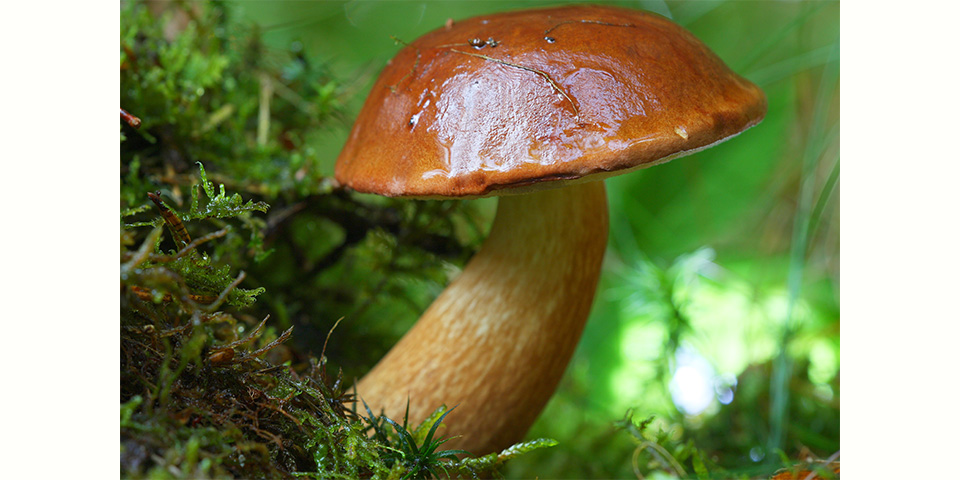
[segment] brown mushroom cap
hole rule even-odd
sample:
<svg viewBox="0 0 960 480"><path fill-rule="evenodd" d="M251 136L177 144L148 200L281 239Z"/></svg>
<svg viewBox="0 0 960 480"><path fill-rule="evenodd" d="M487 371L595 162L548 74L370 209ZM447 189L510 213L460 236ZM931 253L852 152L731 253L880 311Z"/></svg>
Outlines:
<svg viewBox="0 0 960 480"><path fill-rule="evenodd" d="M393 196L440 197L482 196L556 186L586 178L596 179L661 163L728 139L761 121L767 105L761 89L734 73L700 41L678 25L655 14L606 6L574 6L504 13L472 18L435 30L403 48L384 69L371 92L338 159L335 174L340 183L358 191Z"/></svg>

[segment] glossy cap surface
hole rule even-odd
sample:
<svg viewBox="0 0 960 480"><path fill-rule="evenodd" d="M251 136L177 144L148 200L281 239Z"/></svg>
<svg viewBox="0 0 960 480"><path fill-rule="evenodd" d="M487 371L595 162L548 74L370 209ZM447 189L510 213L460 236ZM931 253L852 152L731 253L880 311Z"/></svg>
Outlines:
<svg viewBox="0 0 960 480"><path fill-rule="evenodd" d="M759 88L731 71L716 55L685 29L656 14L596 5L518 11L477 17L446 25L405 46L386 66L373 87L337 161L336 177L340 183L358 191L391 196L444 197L481 196L547 187L566 182L601 178L631 169L654 165L707 147L731 137L760 122L766 111L766 98Z"/></svg>

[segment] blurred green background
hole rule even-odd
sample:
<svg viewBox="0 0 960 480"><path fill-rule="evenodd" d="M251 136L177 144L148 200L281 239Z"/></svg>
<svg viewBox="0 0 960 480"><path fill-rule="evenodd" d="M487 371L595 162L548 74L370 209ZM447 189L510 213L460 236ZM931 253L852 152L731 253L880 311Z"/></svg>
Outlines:
<svg viewBox="0 0 960 480"><path fill-rule="evenodd" d="M657 167L607 180L611 229L601 284L587 329L558 392L528 436L557 438L561 445L513 459L505 471L506 477L577 478L670 478L664 471L693 476L694 471L654 467L670 463L641 440L613 426L631 412L636 421L655 416L647 431L675 457L689 444L710 454L702 461L735 474L768 476L771 465L804 455L823 458L839 451L839 2L806 1L633 1L612 4L653 11L673 19L699 37L733 69L759 85L767 94L769 110L761 125L715 148ZM337 2L229 1L235 16L258 25L267 49L301 51L339 82L344 115L309 137L321 174L330 175L347 131L380 68L401 48L391 37L407 41L443 25L444 20L563 2L474 1L453 2L361 1ZM443 279L410 281L412 305L397 318L386 319L399 336L442 287ZM480 225L488 225L496 200L472 201ZM390 311L373 297L367 316ZM337 363L336 351L327 353Z"/></svg>

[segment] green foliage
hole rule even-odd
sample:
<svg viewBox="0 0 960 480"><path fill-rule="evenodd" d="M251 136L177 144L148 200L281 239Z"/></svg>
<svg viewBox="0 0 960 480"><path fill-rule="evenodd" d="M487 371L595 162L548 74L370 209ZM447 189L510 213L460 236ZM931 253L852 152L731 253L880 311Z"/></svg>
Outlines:
<svg viewBox="0 0 960 480"><path fill-rule="evenodd" d="M628 411L624 418L614 424L614 426L627 432L636 446L632 458L632 466L637 478L644 478L654 472L662 472L675 478L695 478L687 470L692 470L696 479L721 478L728 479L749 478L745 475L735 475L718 467L708 460L705 453L696 447L692 441L681 443L668 431L661 430L655 434L648 433L648 429L655 417L650 417L636 424L632 419L632 412Z"/></svg>
<svg viewBox="0 0 960 480"><path fill-rule="evenodd" d="M289 338L290 330L277 337L262 323L245 338L239 338L243 328L233 313L221 310L221 306L249 307L263 288L249 290L236 287L244 278L229 276L230 266L219 263L217 257L197 252L199 246L227 235L229 228L200 238L169 253L160 251L163 229L155 226L134 251L134 225L127 225L121 233L121 471L128 477L190 478L288 471L301 455L283 448L271 450L269 440L287 437L293 442L310 432L303 424L330 429L343 420L329 407L330 389L316 372L302 379L285 370L257 374L272 366L261 358ZM140 223L148 225L164 221L172 231L184 228L175 212L161 209L167 214L157 221ZM246 208L218 209L218 220L249 214ZM292 392L284 398L274 394L278 389ZM143 209L134 209L124 214L140 213ZM271 413L254 413L266 409Z"/></svg>
<svg viewBox="0 0 960 480"><path fill-rule="evenodd" d="M710 248L702 248L694 252L677 257L671 264L664 266L659 265L640 252L636 252L632 261L618 272L618 285L610 290L622 297L628 311L643 319L658 323L663 326L665 333L663 353L657 366L657 375L660 380L667 378L670 373L671 362L681 344L681 340L692 331L688 309L697 289L700 278L711 273L717 267L713 263L715 253Z"/></svg>
<svg viewBox="0 0 960 480"><path fill-rule="evenodd" d="M151 254L132 257L131 261L123 265L121 271L122 279L134 285L141 294L148 289L152 298L162 299L164 295L176 294L177 298L193 302L212 303L207 309L214 310L222 303L239 308L249 307L265 289L244 289L236 287L246 274L232 277L229 265L217 265L216 256L198 253L196 248L205 242L230 234L232 229L229 225L219 231L191 242L180 217L160 200L156 200L164 215L151 221L129 224L125 228L132 228L152 225L157 229L165 223L174 237L179 251L162 254L159 250ZM255 239L257 223L249 218L249 211L265 212L268 207L265 203L249 201L244 205L238 193L228 198L222 185L219 195L213 196L200 164L201 179L204 189L211 198L202 210L199 206L199 185L194 190L194 197L190 215L183 217L186 221L208 219L240 218L245 228L251 230ZM133 209L125 212L122 217L140 212L144 209ZM160 240L158 235L154 244L159 248ZM213 298L212 302L203 300Z"/></svg>
<svg viewBox="0 0 960 480"><path fill-rule="evenodd" d="M384 461L391 466L393 472L403 472L400 478L407 479L421 479L447 477L463 478L468 477L476 478L493 473L508 460L535 450L555 446L557 442L551 439L541 439L518 443L498 453L492 453L479 457L470 457L470 452L456 449L448 450L437 450L451 438L434 438L443 420L452 410L442 406L436 410L411 432L405 414L402 425L383 415L376 416L363 401L367 414L363 419L372 436L384 445ZM393 432L386 428L387 424L392 427Z"/></svg>
<svg viewBox="0 0 960 480"><path fill-rule="evenodd" d="M399 448L388 450L399 454L399 458L388 456L387 458L403 465L408 473L402 478L411 478L422 479L440 476L440 470L447 474L447 470L441 460L457 461L457 455L470 453L463 450L436 450L449 439L434 439L435 434L443 419L452 409L443 412L434 419L428 418L423 425L431 425L422 441L418 441L414 433L410 433L407 429L407 415L405 415L402 426L387 417L383 417L384 421L390 424L396 432ZM416 430L422 431L422 427Z"/></svg>
<svg viewBox="0 0 960 480"><path fill-rule="evenodd" d="M329 191L329 185L314 167L320 161L307 143L310 132L321 132L325 124L338 117L340 88L319 65L310 61L295 48L279 51L266 47L262 42L258 28L232 19L230 10L220 3L173 4L156 4L161 8L168 7L159 20L142 2L126 2L122 8L123 27L120 52L121 103L143 120L140 130L125 129L121 153L143 150L151 161L161 160L174 172L183 172L193 160L216 165L223 179L268 197L275 197L285 191L294 191L301 195Z"/></svg>
<svg viewBox="0 0 960 480"><path fill-rule="evenodd" d="M266 212L269 205L263 202L255 202L251 200L243 204L241 196L237 194L227 197L224 185L220 183L219 194L215 195L212 183L208 180L202 163L197 163L200 170L200 183L193 187L193 201L191 202L190 213L185 219L189 221L210 218L240 217L243 213L255 211ZM200 205L200 196L199 192L201 187L209 200L204 206L202 211Z"/></svg>
<svg viewBox="0 0 960 480"><path fill-rule="evenodd" d="M368 415L363 418L373 437L385 445L384 458L387 465L393 467L397 471L404 471L402 479L423 479L441 476L440 472L449 475L449 468L456 467L458 461L457 455L470 453L462 450L447 450L437 451L438 447L450 439L434 439L435 434L443 419L451 411L442 406L429 417L413 432L408 431L408 410L404 417L402 425L383 415L375 416L367 404L363 402ZM390 425L395 433L391 435L385 425Z"/></svg>
<svg viewBox="0 0 960 480"><path fill-rule="evenodd" d="M460 463L469 470L473 472L494 471L507 461L535 450L557 446L559 442L555 440L547 438L540 438L532 440L518 443L498 453L492 453L479 457L464 458Z"/></svg>

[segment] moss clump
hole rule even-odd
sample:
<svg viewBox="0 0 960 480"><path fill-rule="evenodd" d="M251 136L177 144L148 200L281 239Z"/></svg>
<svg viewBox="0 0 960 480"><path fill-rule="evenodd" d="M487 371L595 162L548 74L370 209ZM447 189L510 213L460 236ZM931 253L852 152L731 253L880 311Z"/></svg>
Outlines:
<svg viewBox="0 0 960 480"><path fill-rule="evenodd" d="M329 474L381 476L387 472L377 453L378 445L367 440L362 428L348 416L345 404L351 400L340 379L328 380L324 363L315 361L304 373L283 365L282 343L290 338L292 328L277 336L266 319L246 334L245 323L229 310L250 307L263 289L241 289L243 273L231 277L230 266L222 263L216 254L200 253L200 249L228 235L236 227L232 225L190 242L188 229L177 214L158 201L164 215L155 221L125 225L121 234L121 470L128 477L155 476L181 478L224 476L244 477L289 475L299 471ZM267 206L226 196L222 190L202 206L197 194L187 220L213 219L239 222L252 211L264 211ZM136 228L162 222L180 239L175 250L162 251L163 227L155 225L138 246L134 241ZM207 182L201 170L201 186Z"/></svg>
<svg viewBox="0 0 960 480"><path fill-rule="evenodd" d="M460 461L457 456L469 452L436 450L445 440L434 436L447 411L443 409L415 430L367 410L367 416L356 415L353 395L347 391L341 375L329 377L323 355L300 372L286 364L283 344L292 336L292 327L277 335L264 319L249 332L235 314L228 310L249 307L263 289L246 290L239 288L243 273L231 278L229 265L219 264L217 257L199 253L198 249L227 235L229 227L190 242L188 229L177 214L158 201L163 216L158 220L125 225L121 233L121 472L131 478L281 477L294 475L317 478L425 478L450 474L475 476L493 470L514 455L553 444L546 440L517 445L500 454ZM133 240L133 230L161 222L181 241L176 250L162 251L163 226L155 225L138 246ZM232 219L267 206L233 201L220 214L204 218Z"/></svg>
<svg viewBox="0 0 960 480"><path fill-rule="evenodd" d="M120 56L121 105L143 121L137 133L126 130L128 141L121 144L121 154L137 154L144 167L164 166L163 181L169 184L179 183L174 176L188 171L197 160L216 167L223 180L238 184L238 189L273 197L289 191L302 195L330 190L316 166L319 160L307 141L312 132L320 131L340 114L338 85L323 68L295 50L278 51L263 44L258 27L233 20L231 10L222 4L158 2L149 6L140 2L126 2L121 13L122 25ZM128 189L121 194L132 205L139 201Z"/></svg>

